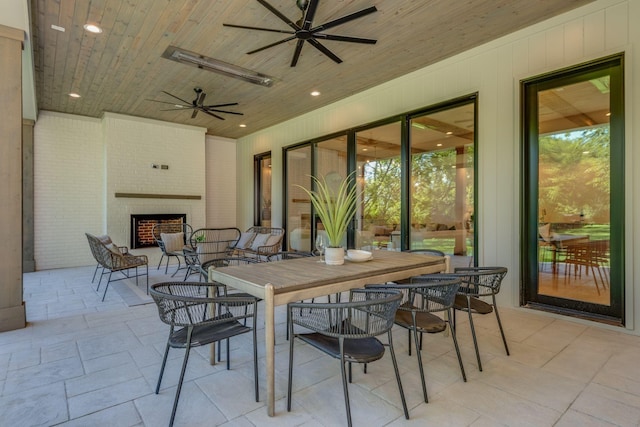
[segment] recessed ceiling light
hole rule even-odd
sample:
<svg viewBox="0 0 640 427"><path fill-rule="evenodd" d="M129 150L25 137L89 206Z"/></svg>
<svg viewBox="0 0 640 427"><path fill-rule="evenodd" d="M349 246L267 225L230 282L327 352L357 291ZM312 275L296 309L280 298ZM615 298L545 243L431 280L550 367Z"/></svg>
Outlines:
<svg viewBox="0 0 640 427"><path fill-rule="evenodd" d="M363 148L362 151L368 151L368 149L367 148Z"/></svg>
<svg viewBox="0 0 640 427"><path fill-rule="evenodd" d="M79 94L75 93L69 93L69 96L73 98L80 98L81 96Z"/></svg>
<svg viewBox="0 0 640 427"><path fill-rule="evenodd" d="M607 115L605 116L610 117L611 115L611 113L609 112L605 114Z"/></svg>
<svg viewBox="0 0 640 427"><path fill-rule="evenodd" d="M448 131L447 133L446 131L446 135L451 135L454 133L452 131Z"/></svg>
<svg viewBox="0 0 640 427"><path fill-rule="evenodd" d="M442 143L438 143L437 146L437 147L441 147L443 144Z"/></svg>
<svg viewBox="0 0 640 427"><path fill-rule="evenodd" d="M310 95L316 97L314 96L319 96L320 94L320 92L318 91L312 91L310 94Z"/></svg>
<svg viewBox="0 0 640 427"><path fill-rule="evenodd" d="M244 128L248 127L247 126L246 124L240 124L239 127Z"/></svg>
<svg viewBox="0 0 640 427"><path fill-rule="evenodd" d="M82 27L87 31L88 31L92 33L96 33L97 34L102 33L102 29L96 25L94 24L86 24Z"/></svg>

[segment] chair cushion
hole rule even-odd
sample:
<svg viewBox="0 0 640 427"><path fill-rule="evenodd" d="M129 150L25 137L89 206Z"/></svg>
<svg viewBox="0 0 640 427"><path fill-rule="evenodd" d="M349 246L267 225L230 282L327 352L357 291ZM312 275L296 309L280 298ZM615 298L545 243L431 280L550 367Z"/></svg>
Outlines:
<svg viewBox="0 0 640 427"><path fill-rule="evenodd" d="M427 312L416 312L416 324L418 332L436 333L443 332L446 328L446 321L434 314ZM397 310L395 320L395 323L400 326L409 329L413 329L413 323L411 311Z"/></svg>
<svg viewBox="0 0 640 427"><path fill-rule="evenodd" d="M270 235L266 242L264 246L272 246L278 244L280 241L282 236L280 235Z"/></svg>
<svg viewBox="0 0 640 427"><path fill-rule="evenodd" d="M165 253L176 252L181 252L184 245L184 235L183 231L178 233L161 233L161 239L165 246Z"/></svg>
<svg viewBox="0 0 640 427"><path fill-rule="evenodd" d="M383 357L385 350L384 346L376 337L369 337L360 339L350 339L348 338L344 340L344 349L345 361L359 363L368 363L378 360ZM305 333L295 335L300 339L332 357L338 359L340 358L340 351L339 342L337 338L327 336L320 333Z"/></svg>
<svg viewBox="0 0 640 427"><path fill-rule="evenodd" d="M268 245L266 243L271 235L272 234L257 234L253 240L251 244L251 248L252 250L257 251L259 247Z"/></svg>
<svg viewBox="0 0 640 427"><path fill-rule="evenodd" d="M240 238L236 244L236 248L243 249L249 248L253 240L256 235L256 233L250 232L242 232Z"/></svg>
<svg viewBox="0 0 640 427"><path fill-rule="evenodd" d="M96 236L98 240L100 240L104 245L112 244L112 240L111 240L110 236L106 235L102 235L100 236Z"/></svg>
<svg viewBox="0 0 640 427"><path fill-rule="evenodd" d="M469 302L471 311L480 314L490 314L493 310L493 306L480 299L475 297L471 297ZM469 308L467 304L467 299L465 295L457 294L455 298L454 307L455 309L463 311L468 311Z"/></svg>
<svg viewBox="0 0 640 427"><path fill-rule="evenodd" d="M118 246L112 243L109 243L105 245L110 251L118 255L122 255L122 253L119 249Z"/></svg>

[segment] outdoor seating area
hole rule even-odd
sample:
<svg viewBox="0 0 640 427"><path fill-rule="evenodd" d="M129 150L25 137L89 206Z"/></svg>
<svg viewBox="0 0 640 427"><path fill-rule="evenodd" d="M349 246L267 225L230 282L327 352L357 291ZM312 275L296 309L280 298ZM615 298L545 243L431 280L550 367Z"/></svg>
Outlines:
<svg viewBox="0 0 640 427"><path fill-rule="evenodd" d="M443 426L500 425L572 426L577 425L636 425L640 417L640 409L634 389L640 382L636 366L640 351L639 337L565 318L553 318L529 310L500 307L511 354L506 356L493 316L480 316L473 321L482 346L483 372L477 370L472 339L465 315L458 318L457 337L469 381L463 382L451 337L444 334L425 334L422 354L430 403L424 403L415 354L408 355L406 329L394 325L392 334L410 419L405 419L389 352L379 361L368 365L366 374L357 365L348 391L354 425L439 425ZM54 425L71 421L71 425L136 425L157 426L168 425L185 350L171 350L158 396L154 394L170 327L160 321L155 303L128 307L117 291L108 293L103 303L91 282L94 266L25 273L25 296L30 323L27 328L0 334L0 418L8 425ZM211 366L207 347L192 348L174 426L192 426L207 420L207 425L297 425L303 423L325 426L346 425L339 362L296 339L291 413L286 410L287 373L286 308L276 308L276 351L278 355L276 385L276 418L269 418L265 410L264 353L259 349L260 402L255 402L253 391L252 333L231 338L231 370L227 370L225 362ZM150 269L150 283L170 282L172 271ZM264 303L257 304L257 334L264 334Z"/></svg>
<svg viewBox="0 0 640 427"><path fill-rule="evenodd" d="M175 0L0 0L1 169L4 173L0 260L0 427L640 427L640 272L636 266L640 244L640 173L634 173L640 158L640 54L640 0L418 2L411 0L245 0L225 1Z"/></svg>

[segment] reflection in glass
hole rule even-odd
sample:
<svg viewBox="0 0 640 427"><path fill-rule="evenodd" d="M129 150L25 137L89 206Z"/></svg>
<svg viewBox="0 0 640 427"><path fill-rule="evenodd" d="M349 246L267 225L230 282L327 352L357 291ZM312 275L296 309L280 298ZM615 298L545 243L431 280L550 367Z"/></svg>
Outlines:
<svg viewBox="0 0 640 427"><path fill-rule="evenodd" d="M259 168L260 178L259 182L260 188L260 225L266 227L271 227L271 191L272 185L271 172L271 154L264 156L260 159Z"/></svg>
<svg viewBox="0 0 640 427"><path fill-rule="evenodd" d="M400 249L401 198L401 174L402 170L400 161L401 143L401 130L399 121L386 125L357 132L356 141L358 189L362 197L361 209L357 214L356 247L367 250L378 249Z"/></svg>
<svg viewBox="0 0 640 427"><path fill-rule="evenodd" d="M538 92L539 118L539 158L538 199L539 239L538 248L539 270L539 294L606 305L610 305L609 281L610 197L610 175L609 76L602 77Z"/></svg>
<svg viewBox="0 0 640 427"><path fill-rule="evenodd" d="M303 147L287 150L287 169L286 173L287 197L287 207L288 249L296 251L312 251L311 230L311 205L307 195L299 186L309 188L311 184L311 146L305 146Z"/></svg>
<svg viewBox="0 0 640 427"><path fill-rule="evenodd" d="M473 224L474 210L474 145L475 135L474 102L418 117L412 119L410 128L412 172L410 194L411 202L410 249L437 249L447 254L467 257L471 258L474 254Z"/></svg>

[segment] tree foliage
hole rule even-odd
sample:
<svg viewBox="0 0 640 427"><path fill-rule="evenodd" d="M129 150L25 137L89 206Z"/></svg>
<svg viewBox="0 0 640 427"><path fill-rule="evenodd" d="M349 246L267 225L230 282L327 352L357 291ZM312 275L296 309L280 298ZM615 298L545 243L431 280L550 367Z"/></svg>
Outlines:
<svg viewBox="0 0 640 427"><path fill-rule="evenodd" d="M608 125L560 134L546 135L539 139L539 206L541 211L546 214L542 220L552 222L566 222L563 218L575 218L576 214L592 223L609 223L610 195L610 142Z"/></svg>

